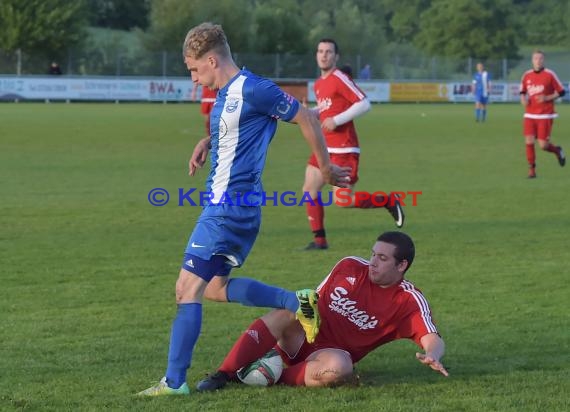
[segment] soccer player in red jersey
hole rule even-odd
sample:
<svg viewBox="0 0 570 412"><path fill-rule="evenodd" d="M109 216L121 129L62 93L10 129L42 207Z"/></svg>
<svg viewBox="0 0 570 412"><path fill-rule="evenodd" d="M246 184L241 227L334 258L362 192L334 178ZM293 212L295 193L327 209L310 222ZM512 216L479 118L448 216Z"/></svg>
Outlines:
<svg viewBox="0 0 570 412"><path fill-rule="evenodd" d="M410 339L423 349L423 353L416 353L416 359L447 377L448 373L440 360L444 354L445 346L434 323L428 302L421 292L404 276L414 260L415 249L412 239L403 232L386 232L379 236L373 246L370 260L352 256L341 259L317 289L319 295L318 308L321 319L319 332L314 343L309 344L299 323L285 310L275 310L254 321L235 343L216 373L198 383L197 389L203 391L219 389L235 377L237 370L260 358L275 347L288 367L284 369L279 382L287 385L298 386L323 386L340 384L354 379L354 365L375 349L389 342L400 339Z"/></svg>
<svg viewBox="0 0 570 412"><path fill-rule="evenodd" d="M553 119L558 116L554 109L554 100L565 94L564 87L554 72L544 67L544 52L537 50L532 53L532 70L528 70L522 77L520 87L520 96L521 104L525 107L524 122L524 134L526 146L526 154L529 165L529 178L536 178L535 142L537 138L541 149L555 154L561 167L564 166L566 161L565 155L561 146L557 146L550 142Z"/></svg>
<svg viewBox="0 0 570 412"><path fill-rule="evenodd" d="M213 108L216 98L217 93L215 90L211 89L206 86L203 86L200 100L201 104L201 114L203 115L205 122L206 136L210 136L210 114ZM196 100L198 84L194 84L194 87L192 91L192 100Z"/></svg>
<svg viewBox="0 0 570 412"><path fill-rule="evenodd" d="M343 199L347 199L347 194L350 201L341 202L337 194L337 187L333 188L335 204L342 207L371 208L385 207L395 220L397 227L402 227L404 220L404 214L399 199L395 196L386 197L369 193L360 193L361 196L355 196L352 190L358 179L358 170L360 149L357 134L353 120L370 109L370 103L364 92L355 84L353 80L337 67L339 52L337 43L332 39L322 39L318 44L316 55L316 60L322 74L314 83L314 90L318 106L313 110L319 117L332 163L341 166L351 167L350 187L344 190ZM324 224L324 208L322 202L322 198L319 194L325 183L314 156L311 156L306 167L305 178L303 186L303 193L309 193L313 202L306 202L306 211L311 229L314 235L314 239L305 249L328 249Z"/></svg>

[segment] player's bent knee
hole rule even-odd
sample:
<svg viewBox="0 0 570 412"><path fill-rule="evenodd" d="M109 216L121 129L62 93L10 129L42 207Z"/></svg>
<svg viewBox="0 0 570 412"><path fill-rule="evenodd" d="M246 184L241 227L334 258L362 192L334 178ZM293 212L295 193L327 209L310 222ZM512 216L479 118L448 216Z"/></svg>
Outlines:
<svg viewBox="0 0 570 412"><path fill-rule="evenodd" d="M287 324L295 321L295 314L294 314L288 310L284 309L275 309L260 317L267 323L274 323Z"/></svg>
<svg viewBox="0 0 570 412"><path fill-rule="evenodd" d="M305 183L302 188L303 193L301 194L303 195L308 192L313 199L317 197L318 193L322 188L322 186L317 185L313 184Z"/></svg>
<svg viewBox="0 0 570 412"><path fill-rule="evenodd" d="M184 294L184 286L183 282L179 279L176 283L175 290L176 302L177 304L180 303Z"/></svg>
<svg viewBox="0 0 570 412"><path fill-rule="evenodd" d="M183 269L182 269L176 284L176 303L178 304L182 303L197 302L201 301L203 295L207 285L205 281L197 276Z"/></svg>
<svg viewBox="0 0 570 412"><path fill-rule="evenodd" d="M221 291L217 290L218 291L211 291L207 289L204 294L204 298L211 301L218 302L227 302L226 294L225 290Z"/></svg>
<svg viewBox="0 0 570 412"><path fill-rule="evenodd" d="M324 386L332 387L333 386L339 386L347 384L353 381L353 373L352 371L350 372L342 373L338 372L335 377L331 376L331 378Z"/></svg>
<svg viewBox="0 0 570 412"><path fill-rule="evenodd" d="M204 297L209 300L211 301L220 302L227 302L227 297L226 286L218 287L220 286L211 287L209 287L213 285L209 284L204 293Z"/></svg>
<svg viewBox="0 0 570 412"><path fill-rule="evenodd" d="M210 301L221 302L227 302L227 287L228 281L227 277L215 276L208 284L204 292L204 297Z"/></svg>
<svg viewBox="0 0 570 412"><path fill-rule="evenodd" d="M351 358L345 351L336 349L326 349L315 353L313 359L308 358L309 362L307 366L305 381L306 386L329 386L340 385L351 380L353 373L353 366Z"/></svg>
<svg viewBox="0 0 570 412"><path fill-rule="evenodd" d="M348 383L352 382L353 378L353 368L347 369L340 369L327 367L317 373L319 374L309 379L306 379L306 386L311 387L324 387L339 386Z"/></svg>

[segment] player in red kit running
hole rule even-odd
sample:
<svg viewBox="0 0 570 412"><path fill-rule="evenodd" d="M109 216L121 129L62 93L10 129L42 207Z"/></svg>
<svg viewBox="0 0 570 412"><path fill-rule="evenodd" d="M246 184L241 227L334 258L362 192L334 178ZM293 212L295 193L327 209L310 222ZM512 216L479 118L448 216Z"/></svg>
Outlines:
<svg viewBox="0 0 570 412"><path fill-rule="evenodd" d="M342 72L337 66L339 55L338 44L332 39L322 39L318 44L316 55L316 60L322 74L313 86L318 106L313 110L318 113L332 163L337 165L351 167L350 187L344 190L342 199L347 201L341 201L337 194L338 188L334 187L334 196L335 204L342 207L354 207L363 209L385 207L395 220L397 227L402 227L404 220L404 214L399 199L395 196L388 197L362 192L359 196L355 196L352 190L358 179L358 170L360 149L357 134L353 120L370 109L370 103L364 92L355 84L351 77ZM313 202L306 202L306 211L311 229L314 235L314 239L305 249L328 249L324 224L324 208L322 202L322 198L319 194L325 184L315 157L311 156L307 164L303 189L303 193L309 193Z"/></svg>
<svg viewBox="0 0 570 412"><path fill-rule="evenodd" d="M554 109L554 101L565 94L564 88L554 71L544 68L544 53L538 50L532 53L532 63L533 69L525 72L521 80L520 89L521 104L525 107L524 122L524 134L526 146L526 154L529 165L529 178L536 178L535 141L537 138L541 149L555 154L561 167L564 166L566 161L565 155L561 146L557 146L550 142L553 119L558 116Z"/></svg>
<svg viewBox="0 0 570 412"><path fill-rule="evenodd" d="M425 353L416 353L416 359L447 377L448 373L440 360L444 354L445 347L432 318L429 304L419 289L403 277L414 260L415 248L411 237L401 232L386 232L379 236L373 247L370 260L352 256L344 258L338 262L317 289L319 294L318 307L321 319L319 332L314 343L309 344L299 323L286 310L275 310L254 321L233 346L217 372L198 383L197 389L203 391L220 389L230 380L234 380L237 370L260 358L273 348L277 349L287 367L283 371L279 383L295 386L322 386L335 385L352 381L354 372L353 365L380 346L398 339L412 339Z"/></svg>
<svg viewBox="0 0 570 412"><path fill-rule="evenodd" d="M201 114L203 115L205 122L206 136L210 136L210 114L213 108L216 98L217 93L216 91L205 86L202 86L202 91L200 100L201 104ZM192 93L192 100L196 100L197 90L198 86L199 85L195 84Z"/></svg>

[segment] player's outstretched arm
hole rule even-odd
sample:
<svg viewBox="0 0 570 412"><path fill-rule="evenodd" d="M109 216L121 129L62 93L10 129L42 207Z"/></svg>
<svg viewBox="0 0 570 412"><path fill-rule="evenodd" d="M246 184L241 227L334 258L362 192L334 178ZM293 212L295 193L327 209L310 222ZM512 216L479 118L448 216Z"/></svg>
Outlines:
<svg viewBox="0 0 570 412"><path fill-rule="evenodd" d="M337 127L354 120L355 118L364 114L371 109L371 104L367 97L353 104L347 109L343 112L336 115L336 116L327 118L322 122L321 127L326 130L331 131L335 130Z"/></svg>
<svg viewBox="0 0 570 412"><path fill-rule="evenodd" d="M313 113L307 108L300 106L297 113L291 122L299 125L303 136L309 145L316 157L322 174L325 181L333 186L342 187L348 187L350 171L350 167L340 167L330 163L330 159L319 121Z"/></svg>
<svg viewBox="0 0 570 412"><path fill-rule="evenodd" d="M421 344L426 354L416 353L416 357L421 363L430 367L434 370L439 372L446 377L450 375L448 372L440 361L441 357L443 357L445 349L444 341L435 333L431 333L421 337Z"/></svg>
<svg viewBox="0 0 570 412"><path fill-rule="evenodd" d="M211 138L207 137L202 139L197 143L195 147L192 155L189 161L189 175L193 176L198 168L202 168L206 161L208 153L210 149L210 144Z"/></svg>

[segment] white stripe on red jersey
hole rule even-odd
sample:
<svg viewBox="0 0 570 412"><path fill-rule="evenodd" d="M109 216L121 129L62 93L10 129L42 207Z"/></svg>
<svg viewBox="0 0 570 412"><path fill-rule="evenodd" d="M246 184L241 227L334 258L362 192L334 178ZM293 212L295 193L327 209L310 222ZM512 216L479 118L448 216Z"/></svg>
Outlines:
<svg viewBox="0 0 570 412"><path fill-rule="evenodd" d="M408 280L403 280L401 284L402 289L411 294L414 298L420 308L421 314L427 329L430 333L437 333L437 330L432 320L431 316L431 312L427 301L423 295L415 289L414 285L407 281Z"/></svg>
<svg viewBox="0 0 570 412"><path fill-rule="evenodd" d="M335 154L357 153L360 153L360 148L358 147L348 147L340 148L328 147L328 153Z"/></svg>
<svg viewBox="0 0 570 412"><path fill-rule="evenodd" d="M361 100L365 98L366 97L362 91L356 87L354 83L346 74L339 70L335 70L332 74L340 79L347 87L351 89L354 94Z"/></svg>
<svg viewBox="0 0 570 412"><path fill-rule="evenodd" d="M552 119L558 117L558 115L557 113L549 114L537 114L525 113L524 116L525 118L536 119Z"/></svg>

